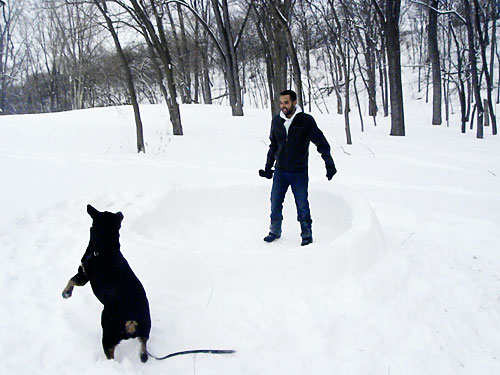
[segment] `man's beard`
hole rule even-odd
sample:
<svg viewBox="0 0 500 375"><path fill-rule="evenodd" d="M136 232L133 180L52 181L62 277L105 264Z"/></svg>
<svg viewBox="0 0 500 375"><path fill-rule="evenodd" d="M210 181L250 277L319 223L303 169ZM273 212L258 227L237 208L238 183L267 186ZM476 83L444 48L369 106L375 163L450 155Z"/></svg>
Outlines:
<svg viewBox="0 0 500 375"><path fill-rule="evenodd" d="M282 109L282 111L285 116L287 116L291 114L295 111L295 107L292 107L289 109L285 107L285 108Z"/></svg>

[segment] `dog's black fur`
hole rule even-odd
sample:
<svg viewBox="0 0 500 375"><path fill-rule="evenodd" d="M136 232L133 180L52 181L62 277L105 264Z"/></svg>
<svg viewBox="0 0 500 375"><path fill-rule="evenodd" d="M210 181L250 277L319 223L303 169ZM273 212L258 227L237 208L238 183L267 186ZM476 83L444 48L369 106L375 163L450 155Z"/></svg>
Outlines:
<svg viewBox="0 0 500 375"><path fill-rule="evenodd" d="M123 213L100 212L88 204L87 211L94 221L90 230L90 241L82 260L77 274L70 279L62 294L65 299L71 297L74 286L83 286L89 281L95 295L104 306L101 319L103 331L102 343L104 351L108 359L114 359L114 348L121 340L138 337L141 342L141 350L140 357L143 362L147 361L148 357L146 346L151 327L149 306L145 291L141 283L135 275L120 251L119 232L123 218Z"/></svg>

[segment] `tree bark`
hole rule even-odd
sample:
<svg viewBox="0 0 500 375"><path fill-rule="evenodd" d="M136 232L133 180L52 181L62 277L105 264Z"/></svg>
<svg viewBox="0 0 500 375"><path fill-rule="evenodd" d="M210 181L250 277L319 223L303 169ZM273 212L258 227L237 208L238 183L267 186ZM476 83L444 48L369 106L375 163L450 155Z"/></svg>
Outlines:
<svg viewBox="0 0 500 375"><path fill-rule="evenodd" d="M371 35L366 30L365 33L366 47L365 58L367 66L368 86L369 108L369 116L375 117L377 114L376 91L376 72L374 58L375 60L375 44Z"/></svg>
<svg viewBox="0 0 500 375"><path fill-rule="evenodd" d="M391 103L391 130L390 135L397 136L404 136L405 134L403 95L401 75L400 46L399 20L400 14L401 0L386 0L385 9L385 15L380 8L376 0L372 0L381 20L383 26L387 52L387 58L389 69L390 103Z"/></svg>
<svg viewBox="0 0 500 375"><path fill-rule="evenodd" d="M467 109L464 80L462 76L462 68L463 64L460 49L461 51L460 45L452 24L449 21L449 28L451 32L455 45L457 56L457 74L458 84L457 84L459 95L459 99L461 111L461 132L465 133L466 131L467 113Z"/></svg>
<svg viewBox="0 0 500 375"><path fill-rule="evenodd" d="M491 118L492 130L493 135L497 135L497 129L496 118L494 112L492 95L493 87L493 82L490 75L486 53L487 42L484 37L481 28L480 16L481 12L480 13L481 8L479 4L478 0L474 0L475 16L475 21L481 54L483 66L483 71L485 75L487 90L487 102L488 110L485 114Z"/></svg>
<svg viewBox="0 0 500 375"><path fill-rule="evenodd" d="M466 24L468 41L468 49L469 61L471 69L472 87L474 94L477 113L477 138L483 138L483 122L484 110L481 97L478 75L476 52L474 44L474 31L472 21L472 13L471 6L469 0L463 0L464 6Z"/></svg>
<svg viewBox="0 0 500 375"><path fill-rule="evenodd" d="M431 63L432 69L433 99L433 108L432 125L441 125L442 121L441 105L442 101L441 78L441 74L440 57L438 45L438 14L434 9L438 8L439 0L430 0L428 31L428 42L429 58Z"/></svg>

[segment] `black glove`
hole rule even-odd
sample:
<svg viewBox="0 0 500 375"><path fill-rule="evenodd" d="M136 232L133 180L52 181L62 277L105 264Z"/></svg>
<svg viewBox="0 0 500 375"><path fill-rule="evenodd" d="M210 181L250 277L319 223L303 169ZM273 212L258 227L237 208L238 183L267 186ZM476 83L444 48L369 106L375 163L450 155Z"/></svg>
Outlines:
<svg viewBox="0 0 500 375"><path fill-rule="evenodd" d="M328 180L331 180L332 178L337 172L336 168L334 164L328 164L326 165L326 169L327 171L326 176Z"/></svg>
<svg viewBox="0 0 500 375"><path fill-rule="evenodd" d="M270 169L266 169L264 170L260 169L259 172L259 176L262 177L269 179L271 179L273 176L274 170Z"/></svg>

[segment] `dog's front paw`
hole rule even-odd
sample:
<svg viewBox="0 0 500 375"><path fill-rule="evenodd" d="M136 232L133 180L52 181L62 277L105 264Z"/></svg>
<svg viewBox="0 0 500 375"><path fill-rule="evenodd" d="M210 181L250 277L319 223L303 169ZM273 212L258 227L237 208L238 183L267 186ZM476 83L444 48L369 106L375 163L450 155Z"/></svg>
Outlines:
<svg viewBox="0 0 500 375"><path fill-rule="evenodd" d="M62 295L63 298L66 299L70 298L72 295L73 287L71 286L72 287L67 287L63 290Z"/></svg>

